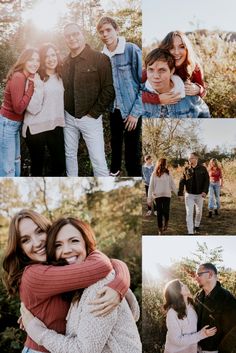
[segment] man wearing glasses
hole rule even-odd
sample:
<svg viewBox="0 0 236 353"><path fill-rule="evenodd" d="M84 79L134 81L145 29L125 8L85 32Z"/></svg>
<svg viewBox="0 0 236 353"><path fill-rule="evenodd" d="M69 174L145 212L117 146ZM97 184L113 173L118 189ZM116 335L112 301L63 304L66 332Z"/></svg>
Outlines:
<svg viewBox="0 0 236 353"><path fill-rule="evenodd" d="M198 317L198 331L207 324L211 327L216 327L217 331L215 335L202 340L199 343L201 353L236 353L236 298L227 290L223 288L218 280L216 267L211 263L205 263L200 265L196 273L196 279L201 289L197 294L195 298L195 307Z"/></svg>
<svg viewBox="0 0 236 353"><path fill-rule="evenodd" d="M64 97L65 101L65 124L64 132L67 176L78 176L78 163L77 158L80 135L82 134L88 149L89 155L93 168L94 176L108 176L109 174L105 157L102 119L102 115L107 108L114 99L115 95L113 84L111 66L109 58L105 55L92 49L86 44L84 36L79 26L75 23L71 23L65 26L64 32L65 41L70 51L70 53L64 62L62 71L62 75L65 91Z"/></svg>
<svg viewBox="0 0 236 353"><path fill-rule="evenodd" d="M185 187L185 197L186 219L188 234L199 233L200 229L200 224L202 216L202 212L203 204L205 198L208 192L209 186L209 176L206 168L198 163L198 157L196 153L191 153L188 160L189 164L184 170L183 175L180 180L179 185L179 189L178 194L182 199L184 192ZM196 212L195 215L195 221L194 218L194 207Z"/></svg>

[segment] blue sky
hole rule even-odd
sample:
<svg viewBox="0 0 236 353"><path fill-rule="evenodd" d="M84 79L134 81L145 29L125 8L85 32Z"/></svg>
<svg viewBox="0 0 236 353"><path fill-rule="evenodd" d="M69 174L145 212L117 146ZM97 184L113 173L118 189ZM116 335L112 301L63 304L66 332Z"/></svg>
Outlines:
<svg viewBox="0 0 236 353"><path fill-rule="evenodd" d="M149 45L155 40L164 38L167 33L174 30L191 31L196 29L197 27L211 30L216 29L231 31L236 31L236 22L235 18L236 8L236 0L200 0L196 1L190 0L143 0L143 35L144 45Z"/></svg>

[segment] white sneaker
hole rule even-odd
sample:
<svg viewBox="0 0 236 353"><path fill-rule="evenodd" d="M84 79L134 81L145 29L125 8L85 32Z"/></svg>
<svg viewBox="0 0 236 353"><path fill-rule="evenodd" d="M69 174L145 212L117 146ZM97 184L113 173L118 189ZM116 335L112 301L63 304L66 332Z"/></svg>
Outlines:
<svg viewBox="0 0 236 353"><path fill-rule="evenodd" d="M110 172L110 174L109 175L113 177L118 177L120 174L120 170L119 170L115 173Z"/></svg>
<svg viewBox="0 0 236 353"><path fill-rule="evenodd" d="M146 216L151 216L152 211L150 210L148 210L146 214Z"/></svg>
<svg viewBox="0 0 236 353"><path fill-rule="evenodd" d="M154 211L154 215L157 216L157 211Z"/></svg>

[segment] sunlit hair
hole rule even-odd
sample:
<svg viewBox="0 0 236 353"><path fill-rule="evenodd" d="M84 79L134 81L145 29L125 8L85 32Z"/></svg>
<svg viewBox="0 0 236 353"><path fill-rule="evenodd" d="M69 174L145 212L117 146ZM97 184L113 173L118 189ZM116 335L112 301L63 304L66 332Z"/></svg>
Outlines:
<svg viewBox="0 0 236 353"><path fill-rule="evenodd" d="M219 163L217 159L213 158L210 160L210 161L208 166L209 170L213 168L220 169Z"/></svg>
<svg viewBox="0 0 236 353"><path fill-rule="evenodd" d="M25 267L30 264L34 262L23 252L20 237L19 225L21 220L27 218L31 219L43 232L47 233L50 227L51 223L47 218L40 214L32 210L24 209L15 215L12 219L10 223L9 230L8 241L7 245L3 259L3 267L4 271L3 276L3 282L10 296L19 293L19 287L22 274Z"/></svg>
<svg viewBox="0 0 236 353"><path fill-rule="evenodd" d="M119 29L119 27L116 21L112 18L108 16L104 16L100 18L96 26L97 31L99 32L100 28L105 24L111 24L114 29L117 30Z"/></svg>
<svg viewBox="0 0 236 353"><path fill-rule="evenodd" d="M86 246L86 251L87 255L96 249L96 242L94 233L90 225L81 220L72 217L64 218L62 217L55 221L52 225L48 233L47 244L46 243L47 253L47 261L50 263L55 263L56 259L56 250L55 243L56 245L57 236L62 227L68 224L70 224L76 228L81 234L85 242Z"/></svg>
<svg viewBox="0 0 236 353"><path fill-rule="evenodd" d="M169 174L169 171L167 167L167 160L164 158L160 158L157 162L153 172L155 176L161 177L164 173Z"/></svg>
<svg viewBox="0 0 236 353"><path fill-rule="evenodd" d="M154 49L150 52L148 54L145 59L145 67L147 70L147 67L152 65L157 61L162 61L167 63L170 70L174 70L173 69L175 66L175 60L172 54L167 50L159 48L155 48L157 49Z"/></svg>
<svg viewBox="0 0 236 353"><path fill-rule="evenodd" d="M80 30L78 31L82 32L82 30L80 26L75 22L69 22L71 23L67 23L64 27L63 31L64 29L64 33L66 29L71 26L75 26Z"/></svg>
<svg viewBox="0 0 236 353"><path fill-rule="evenodd" d="M179 279L175 279L167 283L164 289L164 298L165 300L164 305L164 309L167 311L171 308L176 311L179 319L183 319L187 316L186 309L186 305L184 301L184 298L181 292L182 285ZM188 303L193 303L192 299L188 298Z"/></svg>
<svg viewBox="0 0 236 353"><path fill-rule="evenodd" d="M203 76L203 71L201 67L200 61L196 54L190 41L186 35L186 34L180 31L171 31L173 32L169 32L159 45L159 48L168 50L169 51L174 48L173 47L173 41L176 36L178 36L181 40L187 52L186 59L182 65L180 66L183 68L185 75L184 80L189 79L190 79L196 67L201 71L201 72Z"/></svg>
<svg viewBox="0 0 236 353"><path fill-rule="evenodd" d="M8 81L12 76L15 72L23 72L26 62L31 59L34 53L40 54L39 53L38 49L34 48L27 48L21 53L17 60L15 64L14 63L8 72L6 77L6 81Z"/></svg>
<svg viewBox="0 0 236 353"><path fill-rule="evenodd" d="M42 80L46 81L49 79L49 75L46 72L45 62L48 50L51 49L52 49L55 51L57 58L58 63L56 68L55 71L56 74L58 79L61 77L62 65L62 61L60 57L59 51L55 45L51 43L44 43L39 49L40 60L40 64L39 73Z"/></svg>

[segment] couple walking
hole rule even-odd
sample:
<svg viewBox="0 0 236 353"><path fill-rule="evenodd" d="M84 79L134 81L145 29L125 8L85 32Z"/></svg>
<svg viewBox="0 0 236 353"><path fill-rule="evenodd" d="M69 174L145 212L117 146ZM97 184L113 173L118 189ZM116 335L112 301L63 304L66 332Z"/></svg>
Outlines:
<svg viewBox="0 0 236 353"><path fill-rule="evenodd" d="M165 300L164 307L166 311L166 320L167 332L164 353L232 353L236 351L236 299L229 291L222 287L217 277L217 270L214 264L210 263L203 263L198 268L196 274L196 280L201 290L198 292L193 301L189 288L183 282L178 279L173 280L167 283L164 292L164 296Z"/></svg>
<svg viewBox="0 0 236 353"><path fill-rule="evenodd" d="M198 157L196 153L190 153L188 161L188 166L185 167L184 171L179 183L179 190L177 191L174 181L167 167L167 162L165 158L161 158L158 162L151 176L148 191L148 200L147 198L148 207L150 208L154 199L157 210L158 234L162 234L168 227L171 193L172 192L179 196L181 200L184 198L186 211L186 219L188 234L198 233L200 230L200 226L202 215L203 203L209 190L210 190L209 207L209 217L212 217L212 212L215 207L215 214L218 215L218 210L220 207L220 185L222 185L222 172L218 165L216 160L211 160L209 164L209 173L206 167L198 163ZM195 210L195 219L194 216L194 208ZM163 217L164 219L164 226L163 223ZM216 200L216 205L214 204Z"/></svg>

